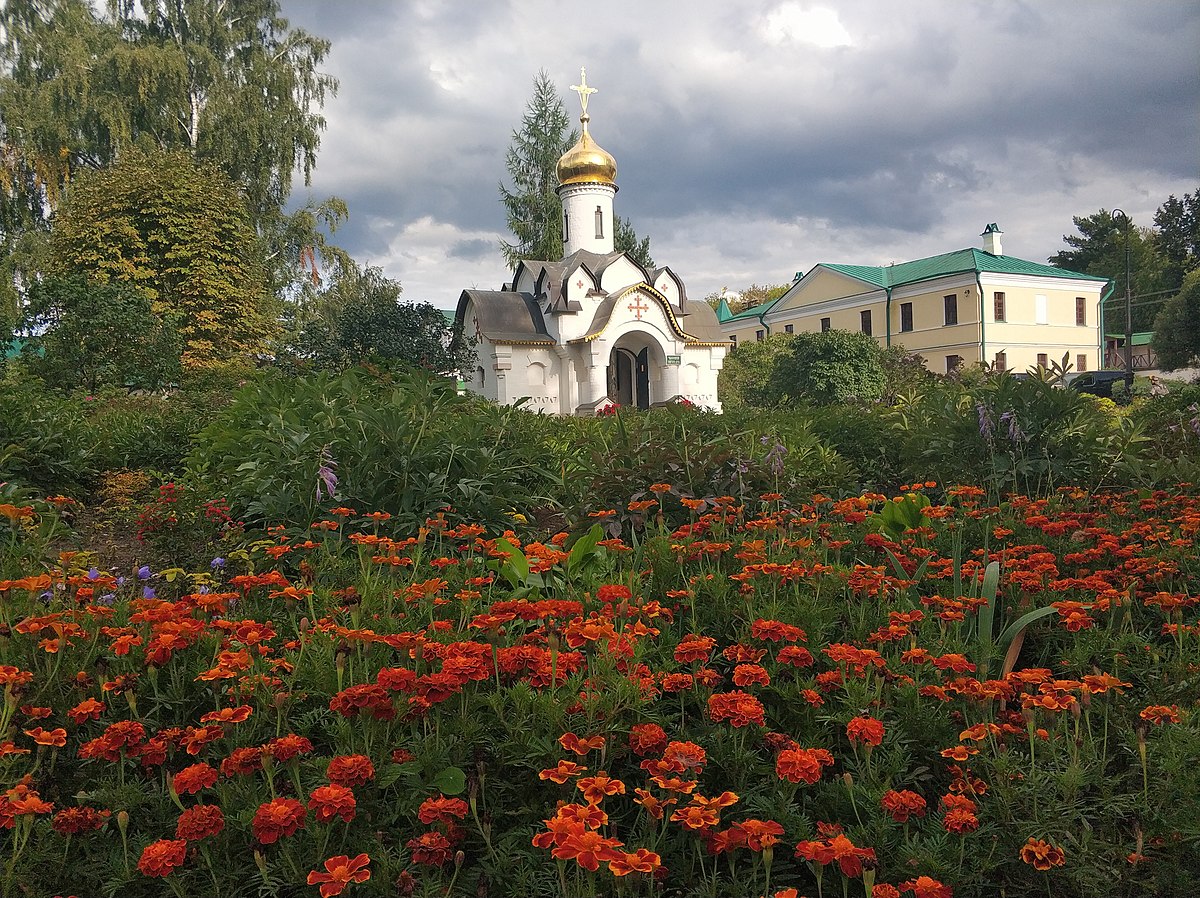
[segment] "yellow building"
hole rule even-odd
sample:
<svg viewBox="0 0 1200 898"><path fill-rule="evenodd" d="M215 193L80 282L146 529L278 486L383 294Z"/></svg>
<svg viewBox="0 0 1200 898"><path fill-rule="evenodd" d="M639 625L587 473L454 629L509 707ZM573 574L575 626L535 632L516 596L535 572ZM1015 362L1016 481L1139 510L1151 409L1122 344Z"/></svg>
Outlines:
<svg viewBox="0 0 1200 898"><path fill-rule="evenodd" d="M737 345L778 333L809 332L836 329L867 332L885 346L900 346L923 357L929 370L940 373L983 362L1002 370L1023 371L1060 362L1065 355L1074 371L1102 368L1100 305L1112 285L1105 279L1003 255L1000 230L992 223L983 231L983 249L970 248L886 267L821 263L796 279L789 291L777 300L733 315L725 305L717 312L723 334Z"/></svg>

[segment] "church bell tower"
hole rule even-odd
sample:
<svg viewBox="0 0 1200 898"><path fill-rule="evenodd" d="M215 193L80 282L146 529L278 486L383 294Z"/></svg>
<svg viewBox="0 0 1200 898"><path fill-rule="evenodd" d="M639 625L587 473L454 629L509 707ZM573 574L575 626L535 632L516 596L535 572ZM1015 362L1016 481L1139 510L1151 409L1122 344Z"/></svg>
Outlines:
<svg viewBox="0 0 1200 898"><path fill-rule="evenodd" d="M614 251L614 223L613 200L617 191L615 159L592 139L588 127L590 120L587 110L589 96L597 90L586 84L586 71L581 69L580 84L570 87L580 95L582 133L577 143L560 158L557 167L559 186L557 190L563 209L563 258L581 249L600 254L608 254Z"/></svg>

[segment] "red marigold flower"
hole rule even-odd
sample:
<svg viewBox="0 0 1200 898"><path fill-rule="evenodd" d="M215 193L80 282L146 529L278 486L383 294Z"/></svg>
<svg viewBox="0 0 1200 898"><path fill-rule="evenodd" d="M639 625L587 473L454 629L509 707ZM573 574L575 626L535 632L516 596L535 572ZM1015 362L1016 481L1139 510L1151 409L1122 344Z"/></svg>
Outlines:
<svg viewBox="0 0 1200 898"><path fill-rule="evenodd" d="M356 812L356 800L352 790L344 786L336 784L317 787L311 794L307 808L313 810L317 821L321 823L327 823L339 816L344 822L349 822L354 819Z"/></svg>
<svg viewBox="0 0 1200 898"><path fill-rule="evenodd" d="M469 812L469 805L462 799L443 796L426 799L421 805L418 811L418 818L421 823L428 825L438 822L451 823L458 819L464 819Z"/></svg>
<svg viewBox="0 0 1200 898"><path fill-rule="evenodd" d="M167 840L163 839L152 843L145 847L137 865L140 872L149 877L166 877L183 864L186 858L187 842L183 840Z"/></svg>
<svg viewBox="0 0 1200 898"><path fill-rule="evenodd" d="M758 619L751 625L751 634L753 638L765 641L779 641L790 642L805 641L807 637L803 630L796 626L773 620Z"/></svg>
<svg viewBox="0 0 1200 898"><path fill-rule="evenodd" d="M951 887L943 884L939 881L925 875L902 883L900 887L903 892L913 891L914 898L954 898Z"/></svg>
<svg viewBox="0 0 1200 898"><path fill-rule="evenodd" d="M973 812L963 809L955 808L946 812L943 819L943 826L948 832L963 835L976 831L979 826L979 820Z"/></svg>
<svg viewBox="0 0 1200 898"><path fill-rule="evenodd" d="M849 878L854 878L862 875L865 860L873 865L876 860L876 855L874 849L856 847L846 835L839 834L829 840L829 847L843 875Z"/></svg>
<svg viewBox="0 0 1200 898"><path fill-rule="evenodd" d="M218 711L205 713L200 720L201 724L218 723L226 723L231 724L243 722L249 718L253 712L252 706L243 705L232 708L223 708Z"/></svg>
<svg viewBox="0 0 1200 898"><path fill-rule="evenodd" d="M221 773L226 777L232 777L236 775L247 775L262 769L264 749L252 747L240 747L235 749L221 763Z"/></svg>
<svg viewBox="0 0 1200 898"><path fill-rule="evenodd" d="M777 663L799 668L811 667L816 661L810 651L802 646L789 645L780 649L776 655Z"/></svg>
<svg viewBox="0 0 1200 898"><path fill-rule="evenodd" d="M363 684L348 687L332 697L329 703L330 709L348 718L354 717L361 713L366 713L378 720L389 720L395 718L395 708L390 694L383 686L375 684Z"/></svg>
<svg viewBox="0 0 1200 898"><path fill-rule="evenodd" d="M96 830L103 826L111 815L109 810L98 810L84 806L63 808L53 817L52 828L63 835L72 835Z"/></svg>
<svg viewBox="0 0 1200 898"><path fill-rule="evenodd" d="M201 762L186 767L173 777L172 786L176 793L180 795L196 793L215 784L218 777L218 771L207 763Z"/></svg>
<svg viewBox="0 0 1200 898"><path fill-rule="evenodd" d="M781 750L776 760L776 772L779 778L794 783L803 782L814 785L821 777L823 767L833 765L834 757L825 749L807 749L795 747Z"/></svg>
<svg viewBox="0 0 1200 898"><path fill-rule="evenodd" d="M631 749L638 757L645 757L660 752L667 742L667 736L662 727L657 724L648 723L644 724L637 724L631 727L629 740Z"/></svg>
<svg viewBox="0 0 1200 898"><path fill-rule="evenodd" d="M677 663L706 662L716 644L716 640L708 636L691 635L684 638L678 643L673 656Z"/></svg>
<svg viewBox="0 0 1200 898"><path fill-rule="evenodd" d="M299 801L289 798L276 798L269 802L263 803L257 810L252 821L252 828L255 838L263 844L272 844L283 836L290 836L303 827L307 811Z"/></svg>
<svg viewBox="0 0 1200 898"><path fill-rule="evenodd" d="M847 726L847 735L851 742L864 744L868 746L879 746L882 742L885 732L883 724L878 720L866 715L862 715L851 720Z"/></svg>
<svg viewBox="0 0 1200 898"><path fill-rule="evenodd" d="M436 831L431 831L407 842L406 846L411 850L413 863L437 867L445 865L451 858L452 845L445 835Z"/></svg>
<svg viewBox="0 0 1200 898"><path fill-rule="evenodd" d="M901 898L901 893L899 889L892 885L884 883L877 883L872 889L871 898Z"/></svg>
<svg viewBox="0 0 1200 898"><path fill-rule="evenodd" d="M375 771L373 764L369 758L363 755L347 755L335 757L331 760L327 768L327 778L333 783L344 786L351 787L364 784L374 779Z"/></svg>
<svg viewBox="0 0 1200 898"><path fill-rule="evenodd" d="M752 724L765 725L765 710L761 702L750 694L736 690L725 693L716 693L710 696L708 703L709 713L713 720L719 722L727 719L733 727L740 727Z"/></svg>
<svg viewBox="0 0 1200 898"><path fill-rule="evenodd" d="M770 684L770 678L765 668L758 664L739 664L735 667L732 679L734 684L742 688L753 685L759 685L766 686Z"/></svg>
<svg viewBox="0 0 1200 898"><path fill-rule="evenodd" d="M920 818L925 816L927 805L925 799L917 793L907 790L889 790L882 795L881 804L882 809L889 814L896 823L905 823L911 818Z"/></svg>
<svg viewBox="0 0 1200 898"><path fill-rule="evenodd" d="M597 599L602 602L611 603L629 599L632 598L632 593L628 586L620 585L601 585L597 591Z"/></svg>
<svg viewBox="0 0 1200 898"><path fill-rule="evenodd" d="M177 823L176 838L188 841L195 841L218 834L223 830L225 823L222 811L217 805L198 805L183 811Z"/></svg>
<svg viewBox="0 0 1200 898"><path fill-rule="evenodd" d="M366 882L370 879L369 856L363 852L352 859L344 855L332 857L324 862L325 872L315 870L308 873L307 884L320 886L320 898L331 898L341 894L349 884Z"/></svg>
<svg viewBox="0 0 1200 898"><path fill-rule="evenodd" d="M1022 848L1020 854L1022 861L1041 871L1045 871L1065 863L1065 855L1061 849L1043 840L1037 840L1030 836L1026 844Z"/></svg>
<svg viewBox="0 0 1200 898"><path fill-rule="evenodd" d="M280 763L286 762L299 755L312 753L314 749L310 740L305 737L294 734L290 734L271 740L265 746L264 751Z"/></svg>

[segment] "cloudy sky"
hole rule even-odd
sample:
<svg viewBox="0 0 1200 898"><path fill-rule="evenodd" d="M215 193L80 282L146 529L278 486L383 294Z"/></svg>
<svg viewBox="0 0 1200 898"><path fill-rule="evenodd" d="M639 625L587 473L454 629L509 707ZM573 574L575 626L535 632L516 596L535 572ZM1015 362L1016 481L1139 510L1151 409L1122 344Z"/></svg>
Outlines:
<svg viewBox="0 0 1200 898"><path fill-rule="evenodd" d="M619 163L617 208L651 244L653 258L682 275L693 298L753 283L782 283L819 262L887 264L975 245L988 221L1001 224L1006 254L1042 261L1062 247L1073 216L1119 206L1145 226L1164 199L1200 188L1200 5L1188 0L989 0L614 0L586 3L547 0L281 0L285 17L333 42L326 69L342 83L324 109L328 124L310 193L346 198L352 217L336 238L358 259L401 281L408 299L451 308L462 288L496 289L507 277L497 246L507 232L497 184L506 177L504 154L531 94L534 75L544 67L576 117L579 68L587 66L593 136Z"/></svg>

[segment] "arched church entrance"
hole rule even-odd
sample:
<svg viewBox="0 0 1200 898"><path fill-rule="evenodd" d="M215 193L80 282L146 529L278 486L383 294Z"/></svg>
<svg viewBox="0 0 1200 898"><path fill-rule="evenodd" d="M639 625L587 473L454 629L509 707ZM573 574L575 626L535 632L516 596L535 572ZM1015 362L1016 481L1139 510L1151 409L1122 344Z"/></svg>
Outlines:
<svg viewBox="0 0 1200 898"><path fill-rule="evenodd" d="M611 350L607 370L608 398L622 406L648 409L653 402L660 401L662 397L654 395L661 390L659 373L665 361L662 351L656 342L644 334L634 333L622 337Z"/></svg>

